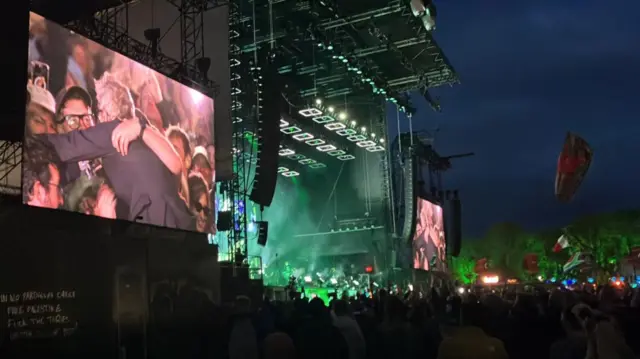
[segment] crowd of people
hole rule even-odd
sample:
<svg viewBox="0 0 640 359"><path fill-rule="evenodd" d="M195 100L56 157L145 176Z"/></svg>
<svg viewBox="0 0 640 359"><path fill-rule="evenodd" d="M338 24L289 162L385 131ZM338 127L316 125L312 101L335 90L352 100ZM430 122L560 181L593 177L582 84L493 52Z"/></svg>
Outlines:
<svg viewBox="0 0 640 359"><path fill-rule="evenodd" d="M301 298L285 302L264 301L253 305L247 297L238 297L232 309L218 308L213 310L206 338L190 336L177 347L190 349L193 358L266 359L325 359L329 358L360 359L392 358L457 359L509 358L520 359L629 359L640 353L640 345L633 340L637 334L639 297L637 291L616 289L604 286L596 293L586 291L558 289L523 292L490 290L481 293L438 288L422 295L417 292L394 294L382 289L371 297L334 298L328 305L318 298ZM161 358L171 352L165 348L161 352L152 351L154 357Z"/></svg>
<svg viewBox="0 0 640 359"><path fill-rule="evenodd" d="M33 206L66 210L113 219L121 219L173 228L215 233L214 218L215 148L213 142L213 104L212 100L133 61L69 31L32 13L30 19L29 74L23 164L23 202Z"/></svg>

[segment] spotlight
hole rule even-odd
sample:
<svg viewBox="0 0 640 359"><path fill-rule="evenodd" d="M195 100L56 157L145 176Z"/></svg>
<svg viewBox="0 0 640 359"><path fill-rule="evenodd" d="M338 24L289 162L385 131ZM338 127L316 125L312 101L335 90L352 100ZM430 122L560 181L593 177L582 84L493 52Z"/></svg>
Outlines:
<svg viewBox="0 0 640 359"><path fill-rule="evenodd" d="M318 98L318 99L315 100L315 102L317 105L321 105L322 104L322 100Z"/></svg>
<svg viewBox="0 0 640 359"><path fill-rule="evenodd" d="M339 115L339 119L341 120L345 120L347 117L346 113L342 112Z"/></svg>
<svg viewBox="0 0 640 359"><path fill-rule="evenodd" d="M158 48L160 36L160 29L158 28L150 28L145 30L144 31L144 36L146 40L150 42L151 51L152 57L156 57L158 53Z"/></svg>
<svg viewBox="0 0 640 359"><path fill-rule="evenodd" d="M376 137L375 133L371 133L371 137L374 138Z"/></svg>
<svg viewBox="0 0 640 359"><path fill-rule="evenodd" d="M361 127L361 131L364 132L366 132L367 128L366 130L366 127L362 126L364 127Z"/></svg>
<svg viewBox="0 0 640 359"><path fill-rule="evenodd" d="M327 108L328 112L333 113L335 111L334 107L330 106Z"/></svg>
<svg viewBox="0 0 640 359"><path fill-rule="evenodd" d="M357 124L356 121L351 121L351 124L354 128Z"/></svg>
<svg viewBox="0 0 640 359"><path fill-rule="evenodd" d="M312 277L310 276L305 276L304 278L304 282L309 283L313 282L312 281Z"/></svg>
<svg viewBox="0 0 640 359"><path fill-rule="evenodd" d="M379 141L380 143L384 143L385 142L384 138L380 138Z"/></svg>

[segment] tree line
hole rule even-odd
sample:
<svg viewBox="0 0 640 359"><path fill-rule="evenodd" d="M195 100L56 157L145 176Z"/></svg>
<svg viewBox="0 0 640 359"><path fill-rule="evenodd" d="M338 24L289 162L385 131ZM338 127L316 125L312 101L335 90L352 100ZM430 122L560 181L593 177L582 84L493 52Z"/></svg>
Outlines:
<svg viewBox="0 0 640 359"><path fill-rule="evenodd" d="M556 228L535 233L527 231L515 223L497 223L490 228L482 238L469 238L463 240L460 256L451 259L451 267L454 277L461 282L466 284L475 283L477 276L475 269L477 261L484 258L488 260L488 269L504 276L528 280L540 277L545 278L561 278L568 275L562 272L562 268L572 254L578 252L591 253L595 267L600 276L608 276L615 274L618 269L621 258L629 254L630 249L640 245L640 211L622 211L618 212L592 215L581 217L563 228ZM529 272L524 265L525 256L529 254L537 254L538 273ZM570 247L558 253L553 252L553 248L559 237L564 234L569 240Z"/></svg>

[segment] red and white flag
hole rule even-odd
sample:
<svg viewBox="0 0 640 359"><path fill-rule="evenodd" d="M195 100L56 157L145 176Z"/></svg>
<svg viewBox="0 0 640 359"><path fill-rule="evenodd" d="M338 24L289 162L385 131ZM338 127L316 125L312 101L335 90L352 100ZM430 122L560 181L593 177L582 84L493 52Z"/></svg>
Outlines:
<svg viewBox="0 0 640 359"><path fill-rule="evenodd" d="M564 234L560 236L557 241L553 248L553 252L557 253L568 247L569 247L569 242L567 237Z"/></svg>

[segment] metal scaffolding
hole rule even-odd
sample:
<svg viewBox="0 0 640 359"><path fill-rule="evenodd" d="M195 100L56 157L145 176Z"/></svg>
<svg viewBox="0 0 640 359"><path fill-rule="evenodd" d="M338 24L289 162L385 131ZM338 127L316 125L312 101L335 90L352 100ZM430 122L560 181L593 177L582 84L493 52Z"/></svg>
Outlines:
<svg viewBox="0 0 640 359"><path fill-rule="evenodd" d="M66 25L67 28L120 53L168 77L200 91L214 97L218 94L219 86L214 82L203 76L193 61L192 54L198 55L202 54L202 50L196 50L197 44L204 43L201 19L197 20L192 7L186 7L184 12L179 7L181 19L185 18L185 24L192 18L198 25L190 22L182 28L183 32L180 35L183 46L182 59L178 60L169 57L159 52L152 54L152 49L150 45L134 39L128 35L128 25L129 21L128 4L124 4L117 7L98 12L95 16L80 20L74 21ZM200 3L204 1L194 1L188 3ZM201 10L205 5L199 5ZM186 47L190 51L185 51Z"/></svg>
<svg viewBox="0 0 640 359"><path fill-rule="evenodd" d="M9 179L13 176L20 176L20 166L22 162L22 142L13 142L5 141L0 143L0 195L8 195L17 196L21 194L20 181L12 181Z"/></svg>
<svg viewBox="0 0 640 359"><path fill-rule="evenodd" d="M236 254L246 257L248 244L248 220L246 212L253 173L253 163L257 154L253 152L253 148L247 141L245 134L254 132L255 121L257 114L257 90L255 74L258 69L250 58L249 54L243 52L236 42L244 31L240 6L237 2L231 2L229 6L229 57L231 80L231 108L233 127L233 160L234 172L232 180L227 190L227 194L230 199L232 212L234 216L234 223L233 234L229 239L229 248Z"/></svg>

